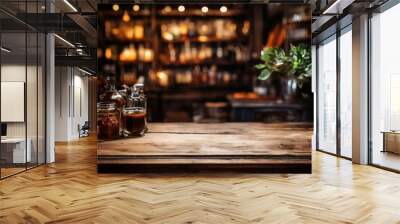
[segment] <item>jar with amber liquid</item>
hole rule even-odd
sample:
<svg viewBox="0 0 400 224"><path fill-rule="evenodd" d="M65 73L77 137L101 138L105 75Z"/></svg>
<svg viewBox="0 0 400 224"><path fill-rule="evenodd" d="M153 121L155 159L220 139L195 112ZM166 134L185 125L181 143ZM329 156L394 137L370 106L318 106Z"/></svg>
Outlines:
<svg viewBox="0 0 400 224"><path fill-rule="evenodd" d="M124 137L126 137L143 136L146 131L146 112L144 108L142 107L129 107L123 109L122 117L123 129L123 133Z"/></svg>
<svg viewBox="0 0 400 224"><path fill-rule="evenodd" d="M98 138L102 140L110 140L119 138L120 134L120 115L119 111L116 106L115 103L98 103L97 106L97 128Z"/></svg>
<svg viewBox="0 0 400 224"><path fill-rule="evenodd" d="M113 77L107 77L106 81L107 83L105 92L99 96L100 101L103 103L111 104L112 102L115 106L116 110L117 110L119 115L121 115L122 111L122 109L126 106L127 100L121 93L122 92L117 91L116 87L115 86L115 78ZM122 133L122 126L120 126L120 132L119 130L120 136ZM119 117L118 122L122 119Z"/></svg>
<svg viewBox="0 0 400 224"><path fill-rule="evenodd" d="M139 98L139 106L137 107L143 107L145 112L146 112L147 112L147 103L147 98L144 92L144 84L140 83L136 84L135 83L134 88L135 92L138 94ZM147 117L146 117L145 121L145 132L149 131L148 130L147 125ZM146 114L146 115L147 116L147 113Z"/></svg>
<svg viewBox="0 0 400 224"><path fill-rule="evenodd" d="M147 130L146 108L147 108L146 98L144 94L144 88L143 84L135 84L130 95L128 100L127 107L123 109L122 115L123 131L123 137L138 136L142 136Z"/></svg>

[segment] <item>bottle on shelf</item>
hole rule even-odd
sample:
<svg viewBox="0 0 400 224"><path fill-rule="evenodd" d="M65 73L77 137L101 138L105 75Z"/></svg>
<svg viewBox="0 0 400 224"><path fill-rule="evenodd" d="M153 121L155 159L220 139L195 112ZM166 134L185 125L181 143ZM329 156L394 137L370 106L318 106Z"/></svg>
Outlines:
<svg viewBox="0 0 400 224"><path fill-rule="evenodd" d="M210 69L208 73L209 86L210 85L216 85L217 83L217 68L214 64Z"/></svg>
<svg viewBox="0 0 400 224"><path fill-rule="evenodd" d="M219 60L223 59L224 55L224 53L223 49L219 43L216 51L216 58Z"/></svg>
<svg viewBox="0 0 400 224"><path fill-rule="evenodd" d="M138 57L139 61L143 61L144 59L145 49L143 45L141 43L138 48Z"/></svg>
<svg viewBox="0 0 400 224"><path fill-rule="evenodd" d="M137 60L138 54L138 53L134 45L132 44L130 44L129 47L125 47L122 51L120 55L119 60L123 62L133 62Z"/></svg>
<svg viewBox="0 0 400 224"><path fill-rule="evenodd" d="M174 48L173 44L169 43L168 47L169 57L169 62L174 63L177 61L177 53L175 47Z"/></svg>

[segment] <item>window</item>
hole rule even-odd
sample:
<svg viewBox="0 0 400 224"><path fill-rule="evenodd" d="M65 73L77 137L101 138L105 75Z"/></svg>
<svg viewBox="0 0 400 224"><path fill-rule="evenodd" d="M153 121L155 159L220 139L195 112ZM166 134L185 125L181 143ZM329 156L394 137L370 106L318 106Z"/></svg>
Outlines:
<svg viewBox="0 0 400 224"><path fill-rule="evenodd" d="M333 36L324 43L320 44L318 50L318 57L317 61L318 65L318 145L318 149L324 151L332 153L336 153L336 134L337 130L336 125L336 78L337 74L336 67L336 36Z"/></svg>
<svg viewBox="0 0 400 224"><path fill-rule="evenodd" d="M351 25L342 31L340 38L340 155L349 158L353 157L352 156L352 38Z"/></svg>
<svg viewBox="0 0 400 224"><path fill-rule="evenodd" d="M396 28L400 19L400 5L397 5L379 14L374 15L371 19L371 52L371 69L371 95L370 99L371 109L370 113L371 127L370 131L372 143L371 156L373 164L393 169L400 170L400 103L399 99L400 93L400 67L398 54L400 51L400 45L398 41L400 38L400 31Z"/></svg>

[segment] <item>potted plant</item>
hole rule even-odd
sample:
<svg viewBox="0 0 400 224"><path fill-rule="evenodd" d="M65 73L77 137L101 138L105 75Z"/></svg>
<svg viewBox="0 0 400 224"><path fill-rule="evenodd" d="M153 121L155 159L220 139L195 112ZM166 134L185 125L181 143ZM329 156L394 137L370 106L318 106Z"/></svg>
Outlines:
<svg viewBox="0 0 400 224"><path fill-rule="evenodd" d="M288 61L288 58L284 50L280 48L265 48L261 53L261 54L260 58L263 63L256 65L255 67L261 71L261 72L258 78L261 80L265 80L270 79L271 75L278 76L285 76L290 69Z"/></svg>
<svg viewBox="0 0 400 224"><path fill-rule="evenodd" d="M311 54L309 48L303 45L296 46L292 45L291 46L288 54L281 48L265 48L261 53L260 59L263 62L255 66L255 67L261 71L258 78L261 80L266 80L272 77L279 78L282 84L281 89L281 96L287 101L293 101L297 96L301 96L302 98L309 97L310 90L307 89L311 82Z"/></svg>
<svg viewBox="0 0 400 224"><path fill-rule="evenodd" d="M296 46L292 45L290 49L289 55L290 61L290 75L295 78L298 84L298 89L297 93L299 94L302 99L311 99L311 86L312 68L312 64L311 53L310 48L303 45Z"/></svg>
<svg viewBox="0 0 400 224"><path fill-rule="evenodd" d="M257 90L259 89L263 89L265 93L273 97L282 96L284 95L281 92L282 87L281 83L284 78L289 70L288 62L288 58L284 50L280 48L265 48L261 53L260 60L261 58L262 63L255 66L261 71L257 83L262 85L257 86Z"/></svg>

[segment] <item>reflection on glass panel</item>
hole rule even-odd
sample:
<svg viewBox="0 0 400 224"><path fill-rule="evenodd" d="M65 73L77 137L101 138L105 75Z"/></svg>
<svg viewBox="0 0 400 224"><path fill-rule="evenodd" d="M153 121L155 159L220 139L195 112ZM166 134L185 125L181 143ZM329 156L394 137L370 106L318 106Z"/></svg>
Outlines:
<svg viewBox="0 0 400 224"><path fill-rule="evenodd" d="M29 168L38 165L38 101L38 65L39 59L38 44L38 33L34 30L30 30L28 27L27 40L27 50L28 54L27 69L27 124L27 135L28 139L33 143L31 144L32 150L32 158L31 162L27 164ZM30 13L37 13L39 10L39 5L37 1L28 1L25 12ZM37 24L39 16L33 16L28 19L37 21L31 21Z"/></svg>
<svg viewBox="0 0 400 224"><path fill-rule="evenodd" d="M0 34L1 56L0 60L1 72L1 135L2 137L0 147L0 177L3 178L43 163L45 162L45 55L45 35L38 30L35 30L22 22L0 11L0 17L4 22L0 23ZM15 15L24 16L24 12L33 13L43 13L45 10L45 0L35 1L16 0L12 1L0 1L0 7ZM39 17L31 15L31 19L38 19Z"/></svg>
<svg viewBox="0 0 400 224"><path fill-rule="evenodd" d="M32 32L28 31L27 36L27 71L27 80L26 84L27 88L26 100L27 108L26 106L27 116L27 141L29 145L31 153L30 154L30 160L27 164L28 168L33 167L37 165L38 151L38 141L37 137L38 127L38 121L37 117L38 115L37 106L38 90L37 86L38 80L38 65L37 67L38 59L38 51L37 47L38 43L38 36L36 32Z"/></svg>
<svg viewBox="0 0 400 224"><path fill-rule="evenodd" d="M352 157L352 34L351 30L350 30L340 36L340 70L341 68L340 77L340 103L341 139L341 148L341 155L350 158Z"/></svg>
<svg viewBox="0 0 400 224"><path fill-rule="evenodd" d="M400 103L399 99L400 91L400 72L398 52L400 52L400 45L397 43L400 38L400 33L399 29L394 29L400 20L400 5L397 5L380 14L374 15L372 19L372 65L371 96L372 144L372 163L393 169L400 170Z"/></svg>
<svg viewBox="0 0 400 224"><path fill-rule="evenodd" d="M45 163L45 61L46 57L45 50L45 35L39 32L38 39L39 37L38 44L38 75L37 80L38 84L37 89L38 87L38 106L37 104L38 112L38 150L38 164L42 164Z"/></svg>
<svg viewBox="0 0 400 224"><path fill-rule="evenodd" d="M3 128L1 143L2 177L8 176L16 173L25 170L26 162L31 162L31 142L26 141L25 99L26 81L26 37L25 32L15 32L11 33L1 33L1 55L2 53L1 62L1 120Z"/></svg>
<svg viewBox="0 0 400 224"><path fill-rule="evenodd" d="M332 40L326 43L319 46L318 51L318 103L319 107L318 112L318 146L320 150L326 151L332 153L336 153L336 42L335 37L332 37Z"/></svg>

